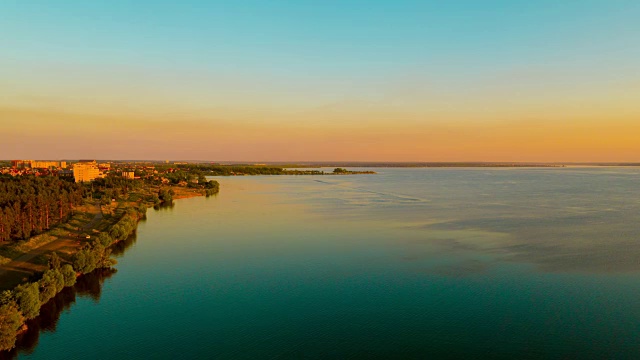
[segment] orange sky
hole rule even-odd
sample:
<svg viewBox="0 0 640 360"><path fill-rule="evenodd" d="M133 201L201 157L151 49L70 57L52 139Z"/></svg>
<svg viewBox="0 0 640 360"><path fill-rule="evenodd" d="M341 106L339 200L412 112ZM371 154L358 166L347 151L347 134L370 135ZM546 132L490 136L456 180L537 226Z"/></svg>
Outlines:
<svg viewBox="0 0 640 360"><path fill-rule="evenodd" d="M73 77L69 69L59 69L42 80L24 74L22 79L0 89L0 119L3 135L0 151L4 158L27 158L178 159L222 161L455 161L629 162L640 161L640 82L609 76L585 79L577 74L559 74L555 71L506 71L453 86L399 76L379 82L374 90L362 93L343 91L332 99L308 97L322 90L310 89L304 94L270 85L243 95L236 92L222 93L219 88L187 73L180 78L154 78L146 72L112 71L107 76L96 69L76 70L74 83L64 81ZM89 86L88 80L101 79L101 86ZM236 86L250 88L248 82Z"/></svg>
<svg viewBox="0 0 640 360"><path fill-rule="evenodd" d="M26 158L177 159L223 161L456 161L629 162L640 161L640 82L616 76L582 77L580 73L559 74L556 70L504 71L455 84L445 84L404 75L380 80L374 87L362 92L344 88L331 96L320 96L327 90L311 87L303 95L290 88L268 84L261 88L251 88L249 80L236 85L239 89L248 88L252 91L219 91L232 88L209 83L189 73L176 77L154 77L146 71L101 71L91 68L73 72L62 67L42 78L24 74L0 88L0 121L3 133L0 151L4 158ZM90 85L94 80L102 86Z"/></svg>
<svg viewBox="0 0 640 360"><path fill-rule="evenodd" d="M244 119L235 121L195 119L178 111L155 118L137 115L103 115L57 111L49 109L21 109L2 107L0 113L2 119L13 119L3 125L4 140L0 146L7 158L68 158L169 159L274 161L313 160L406 161L616 161L637 161L640 153L640 123L635 116L619 116L606 119L568 114L559 119L532 116L517 120L488 120L484 119L420 121L419 116L412 114L403 120L400 114L390 112L385 116L373 116L370 121L356 121L358 113L338 113L323 121L323 110L305 116L315 121L297 121L264 122Z"/></svg>

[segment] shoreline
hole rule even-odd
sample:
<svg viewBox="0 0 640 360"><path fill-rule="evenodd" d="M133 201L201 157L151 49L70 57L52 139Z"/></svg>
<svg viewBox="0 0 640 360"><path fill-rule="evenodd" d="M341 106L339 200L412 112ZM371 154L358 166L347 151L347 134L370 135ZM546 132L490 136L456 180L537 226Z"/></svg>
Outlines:
<svg viewBox="0 0 640 360"><path fill-rule="evenodd" d="M139 195L136 200L128 199L123 199L116 202L102 203L98 199L88 202L73 210L77 212L71 220L25 240L0 246L0 290L11 290L19 285L33 280L34 276L46 270L47 257L56 252L63 256L67 262L84 246L92 242L97 235L106 232L110 232L112 228L128 209L144 204L147 208L161 205L162 201L158 202L158 197L153 203L147 197L156 195L162 190L166 190L171 193L170 197L171 201L188 198L213 195L219 193L219 188L211 189L177 185L143 185L138 191ZM319 175L346 175L377 174L373 171L354 171L326 172L291 170L281 169L281 173L269 174L267 176L286 175L291 176L304 175L308 176ZM208 175L212 176L246 176L267 175L263 174L232 173L224 175Z"/></svg>
<svg viewBox="0 0 640 360"><path fill-rule="evenodd" d="M65 289L74 286L77 280L100 269L112 269L117 262L111 255L112 247L129 238L136 233L140 220L144 219L148 208L169 205L175 200L211 195L219 193L219 188L212 193L205 190L174 187L167 187L172 195L169 200L159 204L146 201L123 201L116 204L114 209L110 209L114 204L107 204L109 212L114 210L120 213L119 217L108 216L105 220L103 204L91 204L99 209L93 219L78 230L77 239L71 232L66 236L52 234L60 232L61 227L68 227L68 222L22 242L19 246L41 238L49 238L46 242L1 265L1 276L5 277L10 269L21 268L27 263L31 265L27 270L21 270L27 275L18 281L12 280L13 286L3 286L4 290L2 294L5 299L0 307L0 317L12 319L0 325L0 357L14 349L17 340L29 330L27 322L36 319L40 316L40 308L46 305ZM48 265L29 263L37 258L41 262L45 257ZM88 235L82 240L80 236L82 232L89 232L95 236ZM144 190L154 190L153 186ZM62 252L62 244L67 245ZM42 274L38 280L34 279Z"/></svg>
<svg viewBox="0 0 640 360"><path fill-rule="evenodd" d="M82 246L91 241L81 237L82 234L96 235L100 232L108 232L115 223L113 218L105 220L104 215L119 211L125 211L134 205L129 202L122 202L123 206L108 204L87 203L78 208L75 217L67 223L63 224L15 244L4 244L5 255L19 252L20 254L14 257L8 257L4 256L0 258L0 290L9 290L20 284L25 282L36 273L46 270L44 263L33 263L35 258L49 255L55 251L68 257L73 256ZM207 196L202 189L191 189L179 187L168 187L175 192L173 200L203 196ZM18 271L23 273L23 278L18 281L9 273ZM147 208L155 206L153 204L147 203ZM90 214L92 219L86 219Z"/></svg>

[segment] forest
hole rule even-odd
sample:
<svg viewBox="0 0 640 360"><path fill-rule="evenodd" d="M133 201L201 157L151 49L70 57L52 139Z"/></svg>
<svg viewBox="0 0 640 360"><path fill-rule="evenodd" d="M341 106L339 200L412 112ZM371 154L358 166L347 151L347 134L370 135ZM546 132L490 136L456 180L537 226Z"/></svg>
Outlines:
<svg viewBox="0 0 640 360"><path fill-rule="evenodd" d="M84 189L82 185L78 184L55 177L46 177L24 176L18 177L0 176L0 242L22 240L38 234L58 224L66 222L72 215L74 206L80 205L83 201Z"/></svg>
<svg viewBox="0 0 640 360"><path fill-rule="evenodd" d="M182 179L188 182L188 175L197 177L212 176L256 175L321 175L325 174L322 170L310 169L303 170L295 169L286 169L282 167L278 167L257 165L225 165L203 164L181 164L173 167L175 173L169 174L172 177L166 176L172 179L177 176L173 174L182 174ZM170 165L160 165L155 168L166 171Z"/></svg>

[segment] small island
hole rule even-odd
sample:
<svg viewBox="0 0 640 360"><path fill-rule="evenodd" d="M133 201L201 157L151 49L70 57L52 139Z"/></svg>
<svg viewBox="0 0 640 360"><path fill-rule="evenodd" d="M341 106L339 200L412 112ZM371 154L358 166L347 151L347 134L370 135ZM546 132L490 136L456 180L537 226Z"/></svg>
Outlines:
<svg viewBox="0 0 640 360"><path fill-rule="evenodd" d="M376 172L372 171L350 171L344 168L338 168L335 168L331 174L334 175L345 175L364 174L376 174Z"/></svg>

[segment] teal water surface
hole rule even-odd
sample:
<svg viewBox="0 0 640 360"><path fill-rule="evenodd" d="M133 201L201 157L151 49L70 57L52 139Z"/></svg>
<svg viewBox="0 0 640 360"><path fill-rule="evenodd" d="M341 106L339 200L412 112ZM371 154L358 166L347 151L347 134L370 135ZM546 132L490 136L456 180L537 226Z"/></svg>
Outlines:
<svg viewBox="0 0 640 360"><path fill-rule="evenodd" d="M23 340L17 357L28 359L163 359L414 358L640 358L640 169L628 168L484 169L384 169L376 175L336 176L220 177L221 191L216 197L176 200L174 208L151 210L120 254L116 272L94 274L50 303L38 326L43 330Z"/></svg>

